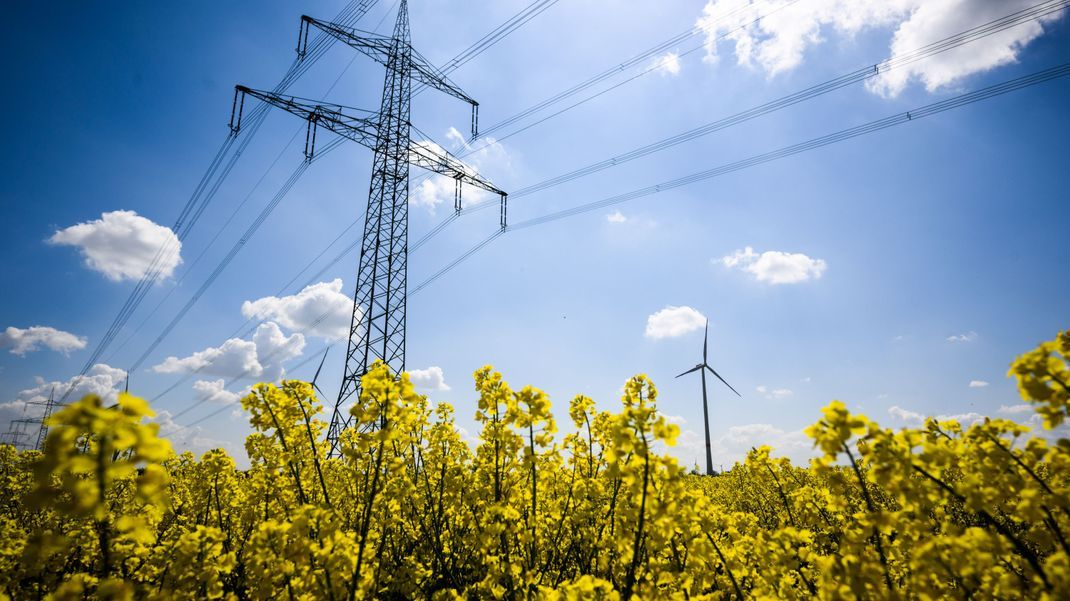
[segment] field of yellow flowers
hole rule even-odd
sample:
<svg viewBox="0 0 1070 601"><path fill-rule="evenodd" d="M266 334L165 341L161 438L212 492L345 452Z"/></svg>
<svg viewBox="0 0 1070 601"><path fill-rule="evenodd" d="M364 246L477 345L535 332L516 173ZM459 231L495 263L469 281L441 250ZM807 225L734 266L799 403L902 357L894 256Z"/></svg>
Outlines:
<svg viewBox="0 0 1070 601"><path fill-rule="evenodd" d="M1070 599L1070 439L1051 444L1012 421L993 419L968 426L930 420L923 428L892 431L833 402L808 432L825 456L804 468L771 457L769 447L759 448L719 478L688 475L673 458L655 452L656 443L672 444L679 431L656 411L657 389L644 375L629 380L618 411L599 411L591 399L576 396L568 407L575 432L559 438L547 395L531 387L513 391L489 366L475 373L481 435L474 449L459 436L448 404L431 409L405 376L396 379L380 364L367 374L338 458L328 458L320 405L307 383L260 384L242 402L255 431L245 442L252 467L240 471L223 451L176 455L145 418L153 414L143 400L124 394L113 409L92 395L56 413L43 454L0 447L0 599L210 599L507 598L827 598ZM1070 414L1070 331L1016 359L1009 371L1049 428L1059 426Z"/></svg>

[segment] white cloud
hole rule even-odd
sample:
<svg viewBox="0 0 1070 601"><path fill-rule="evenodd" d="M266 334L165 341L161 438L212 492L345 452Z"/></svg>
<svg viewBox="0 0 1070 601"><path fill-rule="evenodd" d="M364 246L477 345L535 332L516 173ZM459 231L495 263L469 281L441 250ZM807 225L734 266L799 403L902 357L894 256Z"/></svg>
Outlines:
<svg viewBox="0 0 1070 601"><path fill-rule="evenodd" d="M918 412L902 408L898 406L893 406L887 411L891 416L900 420L911 426L920 426L924 423L926 416ZM939 421L955 421L965 427L970 425L976 422L984 420L984 416L976 412L967 412L969 413L951 414L944 414L933 416Z"/></svg>
<svg viewBox="0 0 1070 601"><path fill-rule="evenodd" d="M188 450L199 456L211 449L222 448L226 450L230 456L238 460L235 445L228 441L216 439L206 435L200 426L188 427L181 426L175 422L171 413L161 409L151 421L159 424L159 435L170 440L175 451L179 453Z"/></svg>
<svg viewBox="0 0 1070 601"><path fill-rule="evenodd" d="M758 423L730 427L727 433L713 441L714 461L717 463L719 456L727 467L736 461L742 461L751 449L763 445L769 445L774 449L773 456L788 456L795 464L805 465L809 458L819 455L813 448L813 442L801 429L788 431L771 424Z"/></svg>
<svg viewBox="0 0 1070 601"><path fill-rule="evenodd" d="M432 366L425 369L409 370L408 373L415 388L423 390L438 391L447 391L451 388L445 383L443 371L440 366Z"/></svg>
<svg viewBox="0 0 1070 601"><path fill-rule="evenodd" d="M989 386L989 382L981 380L971 380L968 385L971 388L983 388Z"/></svg>
<svg viewBox="0 0 1070 601"><path fill-rule="evenodd" d="M868 30L892 30L888 60L909 55L913 50L1033 5L1035 0L830 0L819 3L795 3L791 0L771 0L758 4L756 9L740 11L733 0L708 0L698 23L706 32L706 61L717 61L719 36L732 45L739 65L759 66L771 76L800 66L809 48L823 44L831 32L847 38ZM884 71L869 81L866 88L885 96L896 96L912 81L921 81L929 92L952 85L970 75L1015 62L1022 48L1044 33L1044 25L1062 17L1057 12L1038 20L1033 20L899 68Z"/></svg>
<svg viewBox="0 0 1070 601"><path fill-rule="evenodd" d="M48 240L51 244L76 246L84 257L87 267L101 273L111 280L140 279L153 264L161 247L165 249L155 266L162 278L169 278L181 261L181 250L182 244L171 230L137 214L133 211L122 210L103 213L100 219L77 224L55 232Z"/></svg>
<svg viewBox="0 0 1070 601"><path fill-rule="evenodd" d="M291 330L335 340L347 338L352 316L353 300L341 292L343 284L342 279L335 279L330 282L321 282L308 286L295 295L281 297L269 296L253 301L245 301L240 309L245 318L270 319Z"/></svg>
<svg viewBox="0 0 1070 601"><path fill-rule="evenodd" d="M606 216L606 220L610 223L615 224L624 223L628 218L619 211L614 211L616 212L611 213Z"/></svg>
<svg viewBox="0 0 1070 601"><path fill-rule="evenodd" d="M996 412L1003 414L1012 414L1010 415L1025 413L1030 413L1034 410L1032 406L1028 404L1019 404L1011 406L1003 405Z"/></svg>
<svg viewBox="0 0 1070 601"><path fill-rule="evenodd" d="M792 390L785 388L770 389L764 385L760 385L756 387L756 391L766 397L764 398L778 400L791 396L794 394Z"/></svg>
<svg viewBox="0 0 1070 601"><path fill-rule="evenodd" d="M660 73L674 76L679 74L681 70L681 64L678 52L668 52L654 59L653 65Z"/></svg>
<svg viewBox="0 0 1070 601"><path fill-rule="evenodd" d="M911 424L920 425L924 422L925 416L920 413L901 408L897 405L889 408L888 412L891 416L900 420Z"/></svg>
<svg viewBox="0 0 1070 601"><path fill-rule="evenodd" d="M972 331L966 333L957 335L952 335L947 337L946 340L947 342L958 343L967 343L976 341L979 337L977 333Z"/></svg>
<svg viewBox="0 0 1070 601"><path fill-rule="evenodd" d="M276 381L284 375L283 363L302 354L305 344L304 336L299 332L286 337L275 322L267 322L258 327L251 341L235 338L229 339L218 347L210 347L183 358L171 356L152 368L157 373L196 373L233 378L251 378L266 381Z"/></svg>
<svg viewBox="0 0 1070 601"><path fill-rule="evenodd" d="M87 342L86 338L47 326L34 326L23 329L8 326L5 331L0 332L0 348L11 348L10 353L21 356L28 352L36 351L41 346L68 355L71 351L85 348Z"/></svg>
<svg viewBox="0 0 1070 601"><path fill-rule="evenodd" d="M450 143L452 154L456 157L464 154L462 161L466 173L479 175L492 182L511 171L512 161L510 154L501 143L492 137L481 138L476 144L470 145L456 128L450 127L446 135ZM445 203L452 208L455 195L455 182L453 178L441 175L432 175L410 191L410 204L423 207L433 214L438 206ZM471 207L492 198L492 194L479 188L465 184L462 189L462 207ZM431 140L422 140L413 143L438 152L446 150Z"/></svg>
<svg viewBox="0 0 1070 601"><path fill-rule="evenodd" d="M646 325L645 336L656 339L680 336L703 327L707 318L695 309L687 306L667 306L667 307L649 316Z"/></svg>
<svg viewBox="0 0 1070 601"><path fill-rule="evenodd" d="M66 394L68 403L90 394L95 394L101 397L105 403L114 403L117 399L117 395L126 378L126 371L103 364L96 364L82 377L77 376L65 381L46 381L42 378L37 378L35 387L20 391L13 400L0 405L0 411L9 415L24 411L29 415L36 416L41 414L43 409L42 405L54 389L56 402ZM67 392L73 383L73 388Z"/></svg>
<svg viewBox="0 0 1070 601"><path fill-rule="evenodd" d="M754 276L757 281L773 284L792 284L820 278L828 266L823 259L815 259L801 253L790 253L778 251L766 251L758 254L749 246L742 250L737 250L732 254L721 258L719 262L726 267L740 269Z"/></svg>
<svg viewBox="0 0 1070 601"><path fill-rule="evenodd" d="M225 390L225 382L222 378L213 381L203 380L197 380L193 385L193 389L196 394L198 399L220 404L230 404L235 403L243 396L239 393Z"/></svg>
<svg viewBox="0 0 1070 601"><path fill-rule="evenodd" d="M684 426L688 421L682 416L676 415L662 414L666 422L680 426Z"/></svg>
<svg viewBox="0 0 1070 601"><path fill-rule="evenodd" d="M1004 65L1016 63L1021 50L1044 33L1044 25L1059 19L1063 13L1057 12L1041 19L1029 21L1018 26L1001 31L922 61L915 62L904 68L886 71L868 83L867 88L883 96L894 97L904 90L912 81L920 81L929 92L954 85L969 75L985 72ZM916 49L973 27L981 25L1037 4L1034 0L917 0L909 18L901 23L895 32L891 46L891 59L907 55Z"/></svg>
<svg viewBox="0 0 1070 601"><path fill-rule="evenodd" d="M210 375L235 376L243 373L251 377L257 377L264 371L257 359L257 350L254 342L232 337L218 347L210 347L183 358L171 356L152 368L156 373L189 373L194 372Z"/></svg>

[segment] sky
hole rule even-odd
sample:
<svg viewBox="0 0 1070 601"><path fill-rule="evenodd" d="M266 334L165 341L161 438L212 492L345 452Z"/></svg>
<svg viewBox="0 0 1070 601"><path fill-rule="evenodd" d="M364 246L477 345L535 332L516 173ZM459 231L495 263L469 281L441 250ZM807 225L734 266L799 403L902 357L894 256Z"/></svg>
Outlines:
<svg viewBox="0 0 1070 601"><path fill-rule="evenodd" d="M658 408L684 431L673 453L689 466L703 457L701 389L697 375L674 378L701 360L703 328L709 320L709 362L743 397L711 379L709 385L714 464L728 466L760 443L801 462L813 453L803 430L833 398L889 427L916 426L928 415L952 416L967 423L988 414L1035 424L1005 372L1012 358L1070 326L1070 248L1066 243L1070 78L1063 77L919 119L921 107L1063 64L1070 59L1070 26L1062 9L932 55L918 57L915 50L1043 2L1039 0L697 0L559 0L451 73L451 79L480 103L481 139L468 142L468 105L429 90L412 99L413 139L440 144L505 191L522 189L867 68L863 80L510 201L507 231L432 282L426 280L498 229L498 210L468 210L410 256L406 365L422 393L456 406L459 426L475 441L473 371L490 363L516 388L530 384L547 391L563 424L571 396L584 393L614 411L629 376L647 373L659 388ZM249 428L237 401L253 383L288 377L310 379L328 347L319 383L331 403L340 383L356 273L356 254L330 261L358 238L370 179L371 151L350 141L318 156L245 243L242 235L303 162L303 122L273 109L181 242L172 228L228 133L234 84L271 90L293 62L300 13L291 2L192 3L19 4L6 8L11 26L0 47L9 83L0 99L2 235L0 239L0 423L37 414L53 386L63 392L82 369L162 246L159 276L125 327L71 392L114 395L130 376L130 392L152 399L162 431L182 451L223 447L240 458ZM412 45L440 67L527 6L531 0L411 0ZM336 43L288 89L289 94L377 111L383 80L382 66ZM452 213L453 182L412 171L409 243L420 238ZM912 110L903 124L677 186L668 182ZM389 36L397 3L378 0L356 25ZM238 252L170 332L152 344L234 247ZM526 221L661 184L644 195L547 221ZM534 112L527 110L592 77L615 70L604 81ZM300 10L321 19L335 19L345 2L304 2ZM466 207L497 202L466 188Z"/></svg>

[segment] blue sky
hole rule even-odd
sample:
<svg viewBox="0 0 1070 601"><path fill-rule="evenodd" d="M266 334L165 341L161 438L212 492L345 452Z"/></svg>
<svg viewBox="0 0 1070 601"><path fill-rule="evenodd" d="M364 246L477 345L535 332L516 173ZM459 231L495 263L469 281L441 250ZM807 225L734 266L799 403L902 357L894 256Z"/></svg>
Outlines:
<svg viewBox="0 0 1070 601"><path fill-rule="evenodd" d="M686 431L677 452L688 464L700 457L701 407L698 378L672 378L701 358L701 315L710 321L711 363L745 398L710 383L715 463L730 463L754 444L768 443L801 460L809 447L799 432L834 397L888 425L913 425L920 415L1011 415L1020 401L1005 372L1011 358L1070 325L1066 199L1070 80L1063 78L841 143L536 227L510 231L409 299L407 366L420 371L430 397L455 403L461 427L475 434L472 371L490 362L516 387L531 383L549 392L562 422L572 394L590 394L605 408L616 408L622 383L633 373L649 373L661 390L660 407ZM271 89L292 61L300 11L285 2L226 3L191 2L178 9L158 3L62 7L25 3L8 9L12 29L0 42L9 81L0 114L3 221L0 260L8 284L0 298L0 417L4 421L38 410L24 403L77 374L144 270L146 249L163 240L226 133L234 84ZM509 134L579 99L583 94L477 142L470 162L503 189L514 190L764 103L1040 2L977 0L863 2L763 0L733 13L739 2L561 0L450 76L478 101L483 129L699 24L729 38L702 50L703 33L627 70L588 92L596 92L655 65L651 72L514 136ZM197 365L215 362L154 403L177 447L202 451L219 443L238 454L249 427L229 408L190 429L174 429L217 411L254 382L233 366L262 360L260 373L310 378L317 361L292 367L332 343L321 381L329 396L337 391L344 345L336 336L354 286L355 254L326 269L317 288L298 298L270 298L363 211L367 198L371 151L347 143L314 163L183 321L131 376L131 391L152 399ZM620 166L512 201L513 223L716 167L1057 65L1070 58L1070 30L1062 11L912 65L869 85L857 84ZM110 391L208 275L301 160L303 125L289 114L273 111L180 249L180 261L151 291L87 382ZM412 0L412 44L440 65L530 3L510 1ZM289 89L297 95L376 109L382 84L382 67L338 44ZM410 289L497 229L496 210L465 214L410 258ZM414 125L454 153L467 151L449 129L468 130L466 105L426 92L412 101ZM416 182L410 207L412 241L449 215L451 200ZM263 332L259 349L226 340L258 308L278 329ZM387 32L393 20L393 2L380 0L357 26ZM319 1L299 10L328 20L345 4ZM308 311L333 306L332 320L310 329ZM359 233L357 226L312 267L314 273ZM272 343L289 359L277 366L263 356Z"/></svg>

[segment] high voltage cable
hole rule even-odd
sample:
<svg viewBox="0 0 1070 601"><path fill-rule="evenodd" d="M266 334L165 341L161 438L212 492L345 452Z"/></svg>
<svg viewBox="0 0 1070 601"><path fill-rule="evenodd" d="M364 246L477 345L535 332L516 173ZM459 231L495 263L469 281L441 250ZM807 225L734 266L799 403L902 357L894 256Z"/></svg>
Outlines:
<svg viewBox="0 0 1070 601"><path fill-rule="evenodd" d="M342 138L336 138L324 146L322 150L311 160L303 160L295 169L281 187L245 231L241 238L237 241L195 293L180 310L159 335L139 357L131 367L130 371L136 370L159 345L188 312L214 282L266 220L297 182L311 163L341 145Z"/></svg>
<svg viewBox="0 0 1070 601"><path fill-rule="evenodd" d="M299 127L284 147L249 191L238 204L213 237L179 278L152 310L146 315L125 340L112 350L111 355L105 358L105 362L110 362L120 350L126 346L143 328L152 316L153 317L192 272L209 251L266 178L269 173L282 158L304 127Z"/></svg>
<svg viewBox="0 0 1070 601"><path fill-rule="evenodd" d="M510 194L510 199L515 200L545 189L605 170L756 118L908 65L1025 23L1066 9L1070 4L1070 0L1051 0L1016 12L920 47L908 52L862 68L721 119L586 166L519 189ZM439 233L456 218L456 213L443 221L418 241L422 245ZM487 209L489 205L478 205L461 212L465 214ZM529 128L540 123L536 122L523 129ZM543 119L552 118L556 113Z"/></svg>
<svg viewBox="0 0 1070 601"><path fill-rule="evenodd" d="M310 68L312 64L322 56L333 42L334 39L323 33L319 33L309 45L309 49L304 58L295 59L295 62L288 71L281 82L273 88L278 92L282 92L306 71ZM259 103L249 114L245 120L245 127L241 130L248 133L243 139L236 152L230 158L220 177L216 178L215 182L207 198L213 197L225 178L233 168L238 159L251 141L256 131L258 131L266 116L269 108L267 104ZM205 253L214 243L225 228L233 219L237 212L245 203L263 180L271 169L278 161L279 157L276 158L247 195L241 202L224 225L217 232L215 236L198 258L194 262L195 265ZM206 201L201 203L193 215L191 222L187 229L200 217L207 205ZM375 0L369 1L366 0L360 4L364 11L356 17L362 16L375 2ZM343 22L349 21L353 16L355 9L341 12ZM333 141L320 151L322 155L328 152L338 145ZM327 94L335 87L340 80L341 74L328 89ZM280 158L282 153L290 145L297 134L295 134L279 154ZM180 315L184 315L191 305L189 302L186 307L185 306ZM132 369L136 369L145 358L141 357ZM290 177L294 179L288 183L287 190L294 184L297 178ZM363 110L341 105L331 105L360 111ZM150 352L155 346L150 346L150 351L145 352ZM342 73L349 68L348 64ZM199 296L194 299L190 302L195 302ZM357 6L354 2L349 6ZM277 195L278 201L282 198ZM304 168L299 168L302 173ZM286 196L284 191L281 196ZM229 259L224 260L229 264ZM233 135L229 139L233 140ZM175 322L172 322L171 328Z"/></svg>
<svg viewBox="0 0 1070 601"><path fill-rule="evenodd" d="M78 382L99 359L118 333L124 326L162 272L162 261L175 250L169 239L157 252L152 261L86 362L81 371L71 382L59 400L59 405L63 404ZM221 162L234 143L235 136L229 133L180 213L172 230L180 243L189 232L211 198L218 189L221 179L229 173L234 161L230 162L209 193L205 195L208 184L216 174ZM316 53L294 61L275 89L283 90L291 84L320 57L334 40L328 36L316 36L324 38L316 46ZM340 20L349 22L358 20L377 0L352 0L339 14ZM247 144L259 125L254 118L254 126L243 142ZM239 145L238 156L244 147Z"/></svg>
<svg viewBox="0 0 1070 601"><path fill-rule="evenodd" d="M493 30L461 53L454 57L446 67L437 71L444 74L455 69L474 58L523 25L560 0L537 0L530 5ZM345 249L329 264L314 275L312 279L319 277L324 271L351 251L359 244L359 240ZM311 262L313 262L321 256L347 231L358 223L359 219L349 226ZM177 383L156 397L162 396L176 387ZM290 282L294 281L300 275L300 271ZM301 270L303 272L310 267L311 263ZM139 366L144 359L143 356L138 362ZM247 325L250 320L245 321ZM265 105L261 104L257 108Z"/></svg>
<svg viewBox="0 0 1070 601"><path fill-rule="evenodd" d="M562 100L593 86L649 59L697 35L708 33L712 26L695 27L674 36L640 53L556 94L490 126L483 129L483 134L490 134ZM718 40L729 34L751 25L759 20L795 4L801 0L793 0L732 31L719 36ZM745 3L723 16L729 17L750 9L753 5ZM652 70L660 69L662 64L654 64Z"/></svg>
<svg viewBox="0 0 1070 601"><path fill-rule="evenodd" d="M206 363L181 379L166 390L155 397L150 402L154 402L181 383L190 379L210 365L210 363ZM223 387L224 390L239 380L248 376L252 373L253 368L247 368L236 375L230 377L230 381L225 383ZM284 349L280 348L275 350L262 359L257 356L257 364L262 366L271 362ZM190 405L172 416L174 418L180 417L207 401L207 397ZM330 315L330 311L324 311L311 323L307 329L312 329L316 327ZM294 369L305 363L303 362Z"/></svg>
<svg viewBox="0 0 1070 601"><path fill-rule="evenodd" d="M649 66L638 73L583 99L578 101L523 127L496 139L498 143L526 131L577 107L640 78L661 68L663 64L659 62ZM620 66L626 64L630 67L642 61L633 59L612 68L601 74L595 76L557 95L550 100L556 101L575 94L623 70ZM718 41L757 22L793 5L802 0L791 0L790 2L779 7L731 30L724 32L717 37ZM680 57L685 56L704 48L705 44L701 44L696 47L676 56ZM486 147L473 148L457 157L462 159ZM484 130L484 134L498 128L497 125ZM730 15L740 11L742 7L728 14ZM417 182L432 176L428 174Z"/></svg>
<svg viewBox="0 0 1070 601"><path fill-rule="evenodd" d="M260 177L227 219L218 229L213 237L193 262L186 269L184 273L179 279L175 286L171 287L162 299L142 320L135 328L133 332L116 348L111 352L111 358L135 337L143 328L152 316L156 314L161 307L213 246L241 209L252 196L283 156L304 128L299 126L287 143ZM355 61L359 54L355 54L324 93L323 97L329 96ZM336 139L329 142L321 151L321 155L329 152L340 144L341 139ZM110 357L105 360L110 361Z"/></svg>
<svg viewBox="0 0 1070 601"><path fill-rule="evenodd" d="M662 191L704 179L712 177L758 164L794 154L846 139L895 125L899 124L904 121L898 120L906 114L906 120L910 120L919 118L954 108L990 97L1039 83L1067 74L1065 73L1051 74L1044 76L1040 74L1035 75L1041 78L1031 82L1022 83L1007 82L1011 87L1001 90L987 89L978 91L974 94L989 94L982 96L976 96L970 99L965 99L966 95L945 101L945 103L958 102L958 104L948 104L942 107L937 107L940 103L934 103L916 111L913 111L888 118L885 123L875 122L850 130L846 130L837 133L840 137L836 139L832 139L833 136L825 136L829 139L817 139L798 145L794 147L790 147L755 157L742 161L703 172L654 186L622 195L620 195L578 207L532 219L516 224L510 228L510 231L514 229L520 229L532 226L573 215L582 212L593 210L619 202L623 202L632 198L636 198ZM455 260L416 287L413 293L416 293L447 272L499 236L503 232L498 232L489 238L484 240ZM451 215L445 222L435 228L440 231L443 226L454 219L457 215ZM1050 2L1046 5L1062 4L1058 9L1059 10L1065 7L1066 2ZM422 238L412 249L418 248L426 240ZM531 190L525 189L523 193L528 194L533 193L538 190ZM313 261L324 255L327 249L324 249ZM344 252L351 252L352 246ZM844 83L837 87L841 87L848 84ZM203 418L193 424L197 423L207 418ZM723 171L719 173L715 173L719 169ZM292 283L297 276L289 282ZM336 241L340 238L342 234L340 234ZM581 175L576 175L576 177L581 177ZM801 101L797 99L795 102ZM746 118L754 118L752 116ZM557 185L555 183L549 185ZM1042 78L1047 76L1047 79ZM869 129L862 129L864 127ZM808 147L806 145L813 145ZM540 183L545 184L546 182Z"/></svg>
<svg viewBox="0 0 1070 601"><path fill-rule="evenodd" d="M1050 81L1070 74L1070 62L1064 64L926 105L914 110L902 112L891 116L779 149L643 188L530 219L511 225L507 230L482 241L417 286L416 291L424 288L495 239L501 234L536 226L654 194L794 155L919 119L1004 94Z"/></svg>
<svg viewBox="0 0 1070 601"><path fill-rule="evenodd" d="M1070 0L1053 0L1012 14L921 47L899 56L893 57L755 107L615 156L514 191L509 198L515 199L645 156L776 111L844 87L867 80L1016 26L1065 9L1070 5Z"/></svg>
<svg viewBox="0 0 1070 601"><path fill-rule="evenodd" d="M438 70L443 75L447 75L473 59L484 52L558 2L560 0L536 0L496 27L465 49L452 58ZM414 87L413 96L419 93L427 86L421 83Z"/></svg>
<svg viewBox="0 0 1070 601"><path fill-rule="evenodd" d="M205 292L255 233L266 219L274 210L307 168L308 162L302 161L268 204L248 227L243 235L232 247L205 281L156 338L131 366L129 371L136 371L196 303Z"/></svg>
<svg viewBox="0 0 1070 601"><path fill-rule="evenodd" d="M186 430L194 427L218 415L231 407L230 402L223 406L185 425L175 424L177 431ZM327 344L318 349L315 353L309 353L308 356L297 364L290 368L295 371L306 365L318 357L322 352L328 348ZM172 417L173 420L187 411L184 410ZM196 407L204 403L207 399L203 399L195 404Z"/></svg>

